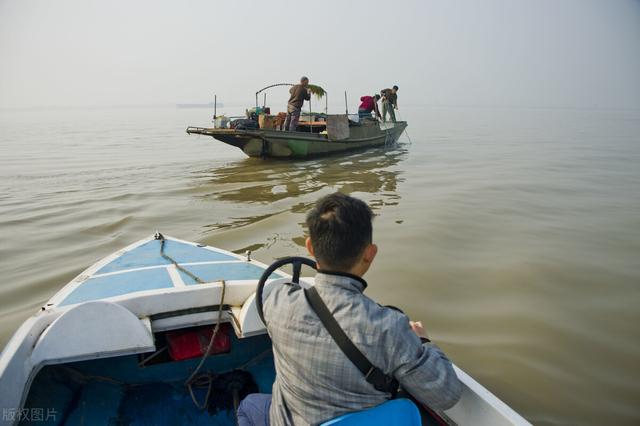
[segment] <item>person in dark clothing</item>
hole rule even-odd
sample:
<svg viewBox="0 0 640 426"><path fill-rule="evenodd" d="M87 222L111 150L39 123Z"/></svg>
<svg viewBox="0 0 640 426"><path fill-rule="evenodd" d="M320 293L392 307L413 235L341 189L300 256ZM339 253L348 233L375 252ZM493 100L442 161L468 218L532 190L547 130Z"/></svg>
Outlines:
<svg viewBox="0 0 640 426"><path fill-rule="evenodd" d="M300 84L294 85L290 90L290 96L287 107L287 114L284 125L284 130L292 131L296 131L301 111L305 100L309 101L311 97L311 93L308 87L309 79L303 76L300 80Z"/></svg>
<svg viewBox="0 0 640 426"><path fill-rule="evenodd" d="M393 110L398 109L397 98L398 85L394 85L392 89L384 89L381 91L382 99L382 114L383 122L386 122L386 117L388 112L391 119L394 123L396 122L395 111Z"/></svg>
<svg viewBox="0 0 640 426"><path fill-rule="evenodd" d="M377 94L373 96L362 96L360 99L362 104L359 106L358 113L360 119L367 118L371 118L371 113L374 112L377 118L381 117L377 106L377 102L380 98L380 95Z"/></svg>

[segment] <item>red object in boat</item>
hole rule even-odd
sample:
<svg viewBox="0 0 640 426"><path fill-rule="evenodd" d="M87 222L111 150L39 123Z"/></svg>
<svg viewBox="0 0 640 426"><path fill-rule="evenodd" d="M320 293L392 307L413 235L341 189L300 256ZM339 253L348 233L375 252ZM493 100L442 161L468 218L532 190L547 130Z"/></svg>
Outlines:
<svg viewBox="0 0 640 426"><path fill-rule="evenodd" d="M207 350L213 334L214 326L207 326L194 329L173 331L165 333L170 357L175 361L179 361L203 356ZM213 342L209 355L229 352L231 348L231 341L229 333L229 324L221 324L220 328Z"/></svg>

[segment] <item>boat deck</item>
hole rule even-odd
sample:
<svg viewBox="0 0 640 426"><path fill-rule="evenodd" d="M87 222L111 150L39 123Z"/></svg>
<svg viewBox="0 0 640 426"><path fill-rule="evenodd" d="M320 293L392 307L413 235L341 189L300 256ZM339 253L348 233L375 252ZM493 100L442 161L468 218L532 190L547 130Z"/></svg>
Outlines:
<svg viewBox="0 0 640 426"><path fill-rule="evenodd" d="M183 289L188 286L201 285L192 277L174 266L172 262L161 255L161 240L150 239L127 248L105 259L81 274L51 299L49 306L66 306L94 300L107 300L136 293L145 294ZM223 280L244 281L249 280L256 281L264 271L264 265L227 251L172 239L165 239L164 253L169 256L199 278L207 283L214 283Z"/></svg>

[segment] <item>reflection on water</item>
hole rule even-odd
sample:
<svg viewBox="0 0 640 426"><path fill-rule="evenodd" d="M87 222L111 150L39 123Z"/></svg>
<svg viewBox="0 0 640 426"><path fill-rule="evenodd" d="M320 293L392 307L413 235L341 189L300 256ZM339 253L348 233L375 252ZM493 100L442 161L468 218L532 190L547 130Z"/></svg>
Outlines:
<svg viewBox="0 0 640 426"><path fill-rule="evenodd" d="M408 150L406 146L399 145L393 148L379 149L338 157L328 157L304 161L294 162L253 159L246 159L218 167L192 172L198 185L196 199L207 202L227 202L239 206L245 206L246 215L226 218L203 226L209 232L228 228L243 227L266 219L276 214L282 214L283 210L275 210L268 213L263 212L268 206L287 199L297 201L286 206L285 210L294 213L305 213L320 195L338 190L350 193L363 193L375 196L370 206L375 210L381 209L384 205L398 205L401 196L396 192L402 171L397 166L406 158Z"/></svg>

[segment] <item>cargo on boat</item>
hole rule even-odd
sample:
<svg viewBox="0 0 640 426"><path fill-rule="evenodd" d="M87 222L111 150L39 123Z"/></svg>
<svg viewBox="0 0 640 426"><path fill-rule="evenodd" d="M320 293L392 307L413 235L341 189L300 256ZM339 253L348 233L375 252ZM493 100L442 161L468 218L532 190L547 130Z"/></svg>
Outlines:
<svg viewBox="0 0 640 426"><path fill-rule="evenodd" d="M186 133L210 136L217 140L240 149L248 156L255 157L301 158L332 154L347 151L387 145L396 143L407 126L406 121L388 122L381 122L373 118L360 118L356 115L318 113L308 112L301 115L296 131L286 131L282 127L286 113L271 115L270 108L266 107L266 97L262 107L258 106L258 95L266 89L280 85L273 85L256 92L256 107L246 111L246 117L231 121L225 117L217 117L214 112L214 128L188 127Z"/></svg>

